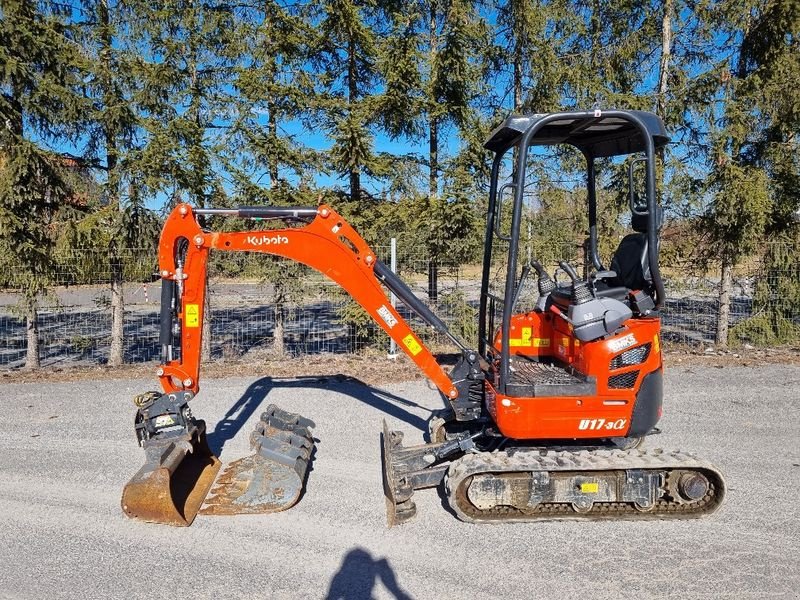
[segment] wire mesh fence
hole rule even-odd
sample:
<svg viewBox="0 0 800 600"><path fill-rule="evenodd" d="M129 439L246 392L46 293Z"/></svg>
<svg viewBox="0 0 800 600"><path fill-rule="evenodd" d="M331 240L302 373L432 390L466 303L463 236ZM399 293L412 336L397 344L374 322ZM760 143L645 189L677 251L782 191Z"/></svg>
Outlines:
<svg viewBox="0 0 800 600"><path fill-rule="evenodd" d="M211 356L213 360L254 359L279 351L294 356L323 353L356 353L371 349L388 353L390 340L339 287L308 267L259 255L237 255L232 260L211 260L209 291L211 314ZM107 252L76 249L61 257L48 294L38 299L38 319L41 361L43 366L104 364L108 359L111 331L110 285L112 269ZM782 267L769 259L770 255L797 252L792 248L768 248L763 255L750 260L736 270L730 295L731 345L765 345L800 342L800 271L796 260ZM481 265L439 259L436 264L435 290L431 288L431 260L423 250L406 247L398 252L398 271L417 296L432 305L439 316L470 344L476 344ZM714 343L719 313L720 275L712 270L690 272L663 266L668 296L661 314L664 345L706 346ZM160 281L152 277L157 267L153 250L133 249L117 254L124 280L124 352L126 363L158 361ZM24 364L27 344L26 320L20 308L20 296L14 289L0 289L0 369L18 368ZM434 334L398 300L398 310L427 343L443 349L448 340ZM389 264L389 245L374 248L380 259ZM527 293L535 293L535 283L529 282ZM520 307L530 304L521 292ZM496 268L493 275L502 277L502 268Z"/></svg>

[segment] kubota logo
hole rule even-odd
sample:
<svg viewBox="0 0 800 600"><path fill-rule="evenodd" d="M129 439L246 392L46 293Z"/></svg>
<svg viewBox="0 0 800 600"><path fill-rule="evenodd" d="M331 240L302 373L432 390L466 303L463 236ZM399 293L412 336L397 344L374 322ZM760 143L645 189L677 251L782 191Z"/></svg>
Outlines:
<svg viewBox="0 0 800 600"><path fill-rule="evenodd" d="M247 243L255 246L285 244L289 242L289 240L286 236L265 234L261 236L248 235L246 239Z"/></svg>

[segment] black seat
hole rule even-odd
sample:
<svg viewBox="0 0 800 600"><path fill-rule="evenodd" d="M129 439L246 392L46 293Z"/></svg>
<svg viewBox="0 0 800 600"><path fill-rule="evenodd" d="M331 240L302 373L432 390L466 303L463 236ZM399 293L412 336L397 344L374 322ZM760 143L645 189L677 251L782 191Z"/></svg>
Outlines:
<svg viewBox="0 0 800 600"><path fill-rule="evenodd" d="M650 271L648 255L648 214L632 214L631 225L635 232L627 235L622 239L612 259L610 267L617 275L602 281L606 289L623 288L630 290L642 290L649 291L652 286L652 277ZM656 221L660 224L662 217L662 212L659 207ZM597 293L601 296L601 286L597 286Z"/></svg>

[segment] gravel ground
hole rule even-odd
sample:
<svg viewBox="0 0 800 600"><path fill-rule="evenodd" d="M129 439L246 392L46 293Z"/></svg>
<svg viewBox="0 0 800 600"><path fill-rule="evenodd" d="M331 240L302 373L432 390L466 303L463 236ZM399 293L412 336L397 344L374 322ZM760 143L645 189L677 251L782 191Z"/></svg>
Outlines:
<svg viewBox="0 0 800 600"><path fill-rule="evenodd" d="M438 395L419 381L389 384L380 390L343 377L283 380L238 377L206 381L193 410L209 422L210 441L226 462L247 454L247 437L262 407L271 402L316 420L319 445L305 496L288 512L261 516L199 517L191 528L172 528L126 520L119 507L120 490L144 459L132 436L132 395L153 387L153 379L0 384L0 450L5 458L0 467L0 598L442 598L797 598L800 587L800 505L799 366L771 365L758 368L675 366L668 372L664 433L646 445L692 450L718 465L728 479L728 498L719 513L699 521L590 523L559 522L516 525L468 525L447 512L435 490L416 492L418 515L413 522L390 530L386 528L380 474L379 430L385 417L393 428L405 430L407 444L421 439L424 420L439 403Z"/></svg>

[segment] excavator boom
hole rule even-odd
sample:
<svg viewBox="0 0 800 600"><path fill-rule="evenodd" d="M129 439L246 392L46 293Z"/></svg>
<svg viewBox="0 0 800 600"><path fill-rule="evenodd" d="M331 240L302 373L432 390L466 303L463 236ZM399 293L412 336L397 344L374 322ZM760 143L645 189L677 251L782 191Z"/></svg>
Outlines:
<svg viewBox="0 0 800 600"><path fill-rule="evenodd" d="M381 286L381 282L391 287L400 298L415 303L411 306L434 327L449 334L443 323L422 303L383 265L360 235L330 206L285 208L269 207L244 207L230 210L196 209L182 203L172 211L164 226L159 246L160 275L168 291L171 286L178 296L162 302L162 363L158 375L165 392L189 390L196 394L199 389L201 337L209 250L264 253L291 259L313 268L332 280L349 293L437 387L447 398L455 399L460 394L453 382L405 320L391 304ZM202 231L196 216L221 213L245 218L262 219L311 219L304 226L225 233ZM180 359L173 356L172 333L177 319L181 330Z"/></svg>

